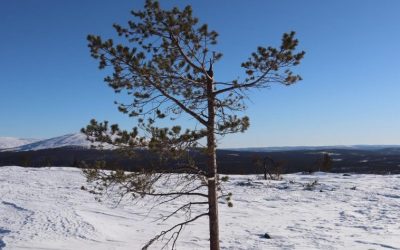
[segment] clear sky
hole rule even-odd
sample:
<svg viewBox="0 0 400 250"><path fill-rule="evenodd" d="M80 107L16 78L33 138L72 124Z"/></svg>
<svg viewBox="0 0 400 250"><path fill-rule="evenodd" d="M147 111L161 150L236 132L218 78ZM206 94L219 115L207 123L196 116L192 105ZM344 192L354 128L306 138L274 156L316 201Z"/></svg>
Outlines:
<svg viewBox="0 0 400 250"><path fill-rule="evenodd" d="M348 0L322 1L318 0L292 1L255 0L249 1L235 0L203 1L161 1L162 7L191 4L196 15L211 28L219 32L219 47L224 56L216 68L216 80L221 81L234 78L242 73L240 65L258 45L278 45L283 32L296 31L300 42L300 48L307 51L303 64L295 70L305 79L292 87L274 86L269 89L251 92L246 113L251 119L251 127L246 133L224 138L221 142L222 147L363 144L400 144L400 1L394 0ZM79 0L58 1L50 0L1 0L0 8L0 136L46 138L79 131L92 118L119 123L126 128L134 126L136 122L119 113L113 103L117 98L112 90L102 81L105 74L97 69L97 62L89 56L86 39L87 34L97 34L107 37L114 37L113 23L123 24L130 18L129 10L142 7L144 1L134 0L103 1Z"/></svg>

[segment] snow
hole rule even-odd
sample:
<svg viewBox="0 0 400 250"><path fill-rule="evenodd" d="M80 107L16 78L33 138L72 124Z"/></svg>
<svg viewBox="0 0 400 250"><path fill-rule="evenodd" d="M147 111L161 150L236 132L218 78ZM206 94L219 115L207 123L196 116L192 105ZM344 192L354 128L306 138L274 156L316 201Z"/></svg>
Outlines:
<svg viewBox="0 0 400 250"><path fill-rule="evenodd" d="M32 143L38 141L37 139L24 139L12 137L0 137L0 149L4 149L18 147L23 145Z"/></svg>
<svg viewBox="0 0 400 250"><path fill-rule="evenodd" d="M10 150L17 151L21 151L38 150L52 148L56 148L69 146L82 147L89 148L91 143L87 140L85 135L81 133L77 133L75 134L69 134L61 136L43 140L13 148L13 149Z"/></svg>
<svg viewBox="0 0 400 250"><path fill-rule="evenodd" d="M231 176L225 187L226 191L233 193L233 207L229 208L223 201L219 203L220 219L221 249L400 249L400 175L350 175L317 173L313 175L292 174L284 175L282 181L265 181L256 176ZM174 203L154 208L150 214L151 200L140 202L125 201L115 208L110 199L104 199L102 203L95 201L93 195L79 188L87 183L79 170L74 168L26 168L10 166L0 168L0 249L138 249L163 229L183 219L176 216L165 222L153 222L162 214L175 209L179 205ZM208 249L208 218L205 217L186 227L177 245L177 249ZM149 249L160 249L162 243L158 242ZM307 189L307 185L318 180L316 184ZM264 239L265 232L270 235L272 239Z"/></svg>
<svg viewBox="0 0 400 250"><path fill-rule="evenodd" d="M87 138L85 134L81 133L77 133L73 134L69 134L61 136L43 140L39 140L19 146L9 147L3 151L28 151L33 150L33 151L45 149L55 148L68 147L72 147L89 148L93 145L98 146L101 144L97 143L91 143ZM103 144L103 149L110 149L114 147L111 145Z"/></svg>

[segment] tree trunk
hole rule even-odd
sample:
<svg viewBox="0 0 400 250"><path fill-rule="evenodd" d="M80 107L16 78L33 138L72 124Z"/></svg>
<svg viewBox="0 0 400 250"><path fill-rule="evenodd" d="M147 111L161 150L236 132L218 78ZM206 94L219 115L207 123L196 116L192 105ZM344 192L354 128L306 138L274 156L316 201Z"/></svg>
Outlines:
<svg viewBox="0 0 400 250"><path fill-rule="evenodd" d="M215 127L215 97L213 93L213 81L209 80L207 83L208 111L207 136L207 147L208 181L208 192L209 216L210 250L220 250L219 241L219 231L218 208L217 185L217 175L216 152Z"/></svg>
<svg viewBox="0 0 400 250"><path fill-rule="evenodd" d="M264 180L267 180L267 164L268 163L264 162Z"/></svg>

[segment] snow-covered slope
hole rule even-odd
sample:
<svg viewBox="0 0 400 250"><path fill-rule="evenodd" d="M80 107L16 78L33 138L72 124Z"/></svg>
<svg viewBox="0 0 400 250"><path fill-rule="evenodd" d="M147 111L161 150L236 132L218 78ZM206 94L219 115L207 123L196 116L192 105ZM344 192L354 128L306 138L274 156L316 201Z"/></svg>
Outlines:
<svg viewBox="0 0 400 250"><path fill-rule="evenodd" d="M24 139L12 137L0 137L0 149L13 148L21 146L27 144L33 143L39 140L37 139Z"/></svg>
<svg viewBox="0 0 400 250"><path fill-rule="evenodd" d="M89 148L91 144L91 142L87 140L85 135L81 133L78 133L74 134L69 134L61 136L43 140L37 141L33 143L27 144L9 149L11 151L22 151L37 150L53 148L68 147L78 147Z"/></svg>
<svg viewBox="0 0 400 250"><path fill-rule="evenodd" d="M90 146L90 142L86 140L86 136L84 134L78 133L76 134L69 134L44 140L39 141L31 144L24 145L15 149L19 151L36 150L51 148L55 148L69 146L85 147L89 147Z"/></svg>
<svg viewBox="0 0 400 250"><path fill-rule="evenodd" d="M231 176L225 187L226 192L233 192L233 205L230 209L223 201L219 205L220 213L221 249L396 249L400 249L400 175L360 175L344 176L340 174L321 174L311 175L292 174L284 176L283 181L264 181L255 176ZM152 212L148 213L155 201L150 199L137 203L124 201L114 209L106 198L102 203L96 202L91 194L79 188L87 183L78 168L43 168L39 169L15 167L0 167L0 249L139 249L151 238L162 230L183 219L181 216L172 217L171 220L154 222L162 214L173 211L180 205L176 200L167 205L153 208ZM177 244L177 249L208 249L208 220L204 217L185 228ZM308 190L304 187L315 180L319 180L314 190ZM149 249L160 249L162 245L158 242ZM271 239L263 237L266 232L270 235Z"/></svg>

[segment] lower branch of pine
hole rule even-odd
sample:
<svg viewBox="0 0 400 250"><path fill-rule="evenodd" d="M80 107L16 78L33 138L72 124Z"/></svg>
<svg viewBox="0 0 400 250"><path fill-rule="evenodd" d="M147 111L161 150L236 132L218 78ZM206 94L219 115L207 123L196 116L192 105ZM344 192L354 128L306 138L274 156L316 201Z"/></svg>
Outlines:
<svg viewBox="0 0 400 250"><path fill-rule="evenodd" d="M142 250L147 250L149 246L151 246L153 243L161 238L165 237L167 234L172 233L168 240L164 245L164 248L172 239L173 241L172 249L174 249L176 245L176 242L180 235L181 231L185 225L195 221L200 218L204 216L208 216L209 215L208 211L207 213L203 213L183 222L179 223L164 231L154 237L145 244L142 248ZM177 231L173 230L177 229Z"/></svg>

